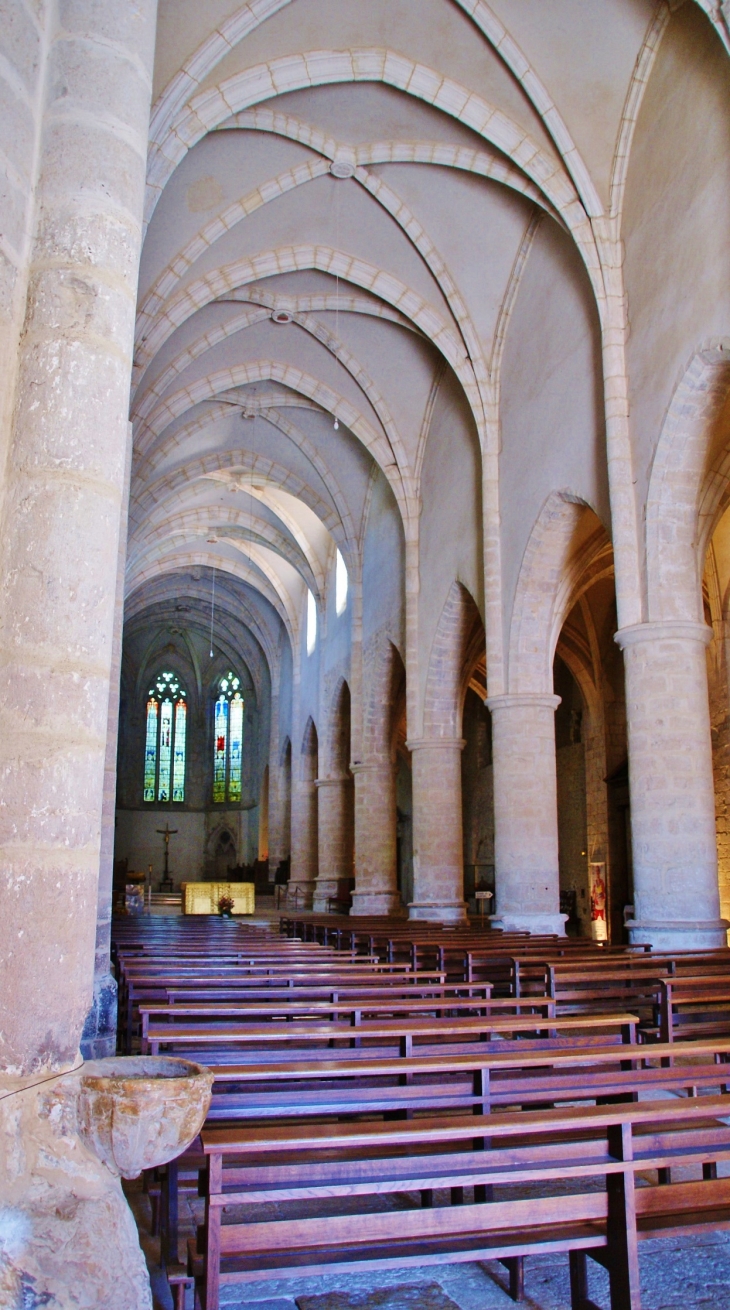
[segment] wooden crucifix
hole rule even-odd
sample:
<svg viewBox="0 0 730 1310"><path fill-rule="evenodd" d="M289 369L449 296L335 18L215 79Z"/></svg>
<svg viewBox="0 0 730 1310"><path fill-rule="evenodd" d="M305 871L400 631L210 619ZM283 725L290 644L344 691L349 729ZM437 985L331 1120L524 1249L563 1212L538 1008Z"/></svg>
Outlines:
<svg viewBox="0 0 730 1310"><path fill-rule="evenodd" d="M164 866L164 877L160 885L161 890L163 886L169 887L173 884L169 874L169 841L171 836L176 834L179 830L171 830L167 821L165 829L157 829L158 834L163 836L165 843Z"/></svg>

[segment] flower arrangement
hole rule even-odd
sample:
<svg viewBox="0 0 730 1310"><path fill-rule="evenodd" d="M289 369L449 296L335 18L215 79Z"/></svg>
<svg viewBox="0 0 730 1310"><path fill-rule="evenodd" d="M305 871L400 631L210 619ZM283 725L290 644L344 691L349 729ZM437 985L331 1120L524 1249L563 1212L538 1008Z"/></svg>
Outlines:
<svg viewBox="0 0 730 1310"><path fill-rule="evenodd" d="M231 918L234 906L234 902L233 898L227 895L221 895L217 902L219 914L223 917Z"/></svg>

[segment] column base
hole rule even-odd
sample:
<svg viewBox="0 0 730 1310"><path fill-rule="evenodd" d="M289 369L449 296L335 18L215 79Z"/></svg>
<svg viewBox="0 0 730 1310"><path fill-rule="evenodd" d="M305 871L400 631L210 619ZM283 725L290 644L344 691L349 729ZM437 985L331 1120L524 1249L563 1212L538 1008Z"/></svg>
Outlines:
<svg viewBox="0 0 730 1310"><path fill-rule="evenodd" d="M77 1133L74 1112L54 1102L53 1091L68 1081L65 1077L38 1085L38 1074L25 1080L0 1077L0 1174L3 1178L3 1258L0 1262L0 1304L4 1306L47 1306L52 1310L153 1310L148 1274L135 1223L117 1177L92 1153Z"/></svg>
<svg viewBox="0 0 730 1310"><path fill-rule="evenodd" d="M359 892L355 889L352 900L351 917L364 916L382 916L404 918L406 913L398 892Z"/></svg>
<svg viewBox="0 0 730 1310"><path fill-rule="evenodd" d="M408 907L408 918L412 920L419 920L443 923L467 923L467 906L465 902L460 902L411 902Z"/></svg>
<svg viewBox="0 0 730 1310"><path fill-rule="evenodd" d="M288 910L311 910L316 887L316 881L301 881L293 882L288 882L284 908Z"/></svg>
<svg viewBox="0 0 730 1310"><path fill-rule="evenodd" d="M728 946L727 931L730 924L727 920L705 921L660 922L634 919L627 922L631 945L649 944L656 951L684 951L710 950Z"/></svg>
<svg viewBox="0 0 730 1310"><path fill-rule="evenodd" d="M327 913L329 908L328 903L330 899L337 897L339 883L337 879L324 878L318 879L314 887L312 902L312 908L315 913Z"/></svg>
<svg viewBox="0 0 730 1310"><path fill-rule="evenodd" d="M568 918L567 914L543 912L506 912L489 916L492 927L508 932L526 932L537 935L552 935L565 936L565 922Z"/></svg>

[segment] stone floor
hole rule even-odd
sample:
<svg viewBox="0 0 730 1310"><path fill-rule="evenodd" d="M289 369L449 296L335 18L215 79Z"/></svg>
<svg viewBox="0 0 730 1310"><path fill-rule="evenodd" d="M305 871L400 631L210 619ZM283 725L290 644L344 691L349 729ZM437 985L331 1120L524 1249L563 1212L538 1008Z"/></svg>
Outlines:
<svg viewBox="0 0 730 1310"><path fill-rule="evenodd" d="M505 1310L514 1305L507 1294L507 1273L498 1262L425 1267L421 1270L381 1272L375 1275L343 1275L275 1281L234 1289L223 1289L220 1308L248 1310ZM730 1233L718 1232L699 1238L650 1240L641 1245L642 1310L730 1310ZM526 1297L523 1310L569 1310L570 1300L567 1256L527 1258L526 1267ZM127 1185L129 1199L136 1217L153 1284L156 1310L172 1310L172 1299L159 1263L159 1243L150 1236L150 1205L138 1181ZM180 1252L202 1218L202 1200L189 1194L181 1197ZM608 1308L608 1281L605 1272L589 1260L590 1295L598 1306Z"/></svg>

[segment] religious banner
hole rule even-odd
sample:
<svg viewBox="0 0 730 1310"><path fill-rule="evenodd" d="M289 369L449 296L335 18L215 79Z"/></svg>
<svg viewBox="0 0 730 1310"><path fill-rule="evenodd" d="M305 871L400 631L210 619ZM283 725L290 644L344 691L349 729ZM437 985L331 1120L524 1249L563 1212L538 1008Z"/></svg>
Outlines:
<svg viewBox="0 0 730 1310"><path fill-rule="evenodd" d="M589 867L589 881L591 920L591 935L594 940L603 942L607 941L607 910L606 869L605 862L596 863L590 862Z"/></svg>

